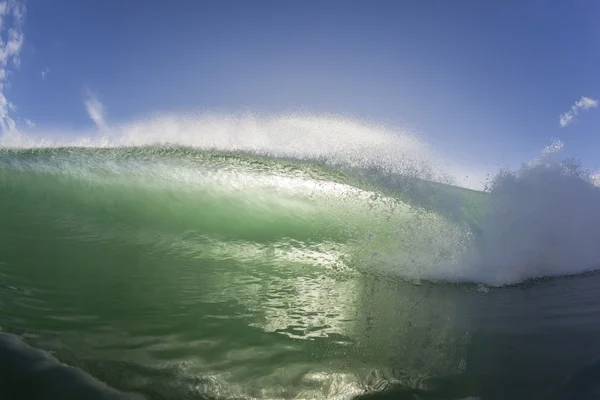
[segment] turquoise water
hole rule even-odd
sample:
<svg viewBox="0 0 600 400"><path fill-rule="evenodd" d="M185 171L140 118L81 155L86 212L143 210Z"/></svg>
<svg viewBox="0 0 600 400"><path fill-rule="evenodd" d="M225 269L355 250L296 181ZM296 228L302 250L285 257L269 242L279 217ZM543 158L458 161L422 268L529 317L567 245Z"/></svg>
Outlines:
<svg viewBox="0 0 600 400"><path fill-rule="evenodd" d="M141 392L153 399L236 398L277 399L348 398L396 386L427 387L434 378L446 377L455 383L445 391L448 399L473 394L489 398L523 398L543 391L600 352L595 337L599 334L597 276L577 274L594 268L586 262L584 268L509 260L508 267L496 270L498 249L489 247L492 239L506 248L516 236L490 229L490 218L504 208L489 208L504 197L440 184L380 169L338 165L318 160L260 156L252 153L196 150L188 147L151 147L0 149L0 327L121 390ZM559 255L582 254L588 247L570 247ZM582 185L596 200L597 189ZM572 277L538 279L557 275L577 275ZM536 238L536 230L528 230L527 238ZM492 225L503 227L500 218Z"/></svg>

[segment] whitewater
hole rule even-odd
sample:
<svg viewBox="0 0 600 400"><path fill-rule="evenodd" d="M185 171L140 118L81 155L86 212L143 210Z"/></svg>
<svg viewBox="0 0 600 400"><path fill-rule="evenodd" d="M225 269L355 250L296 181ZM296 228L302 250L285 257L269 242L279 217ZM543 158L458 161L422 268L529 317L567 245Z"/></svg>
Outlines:
<svg viewBox="0 0 600 400"><path fill-rule="evenodd" d="M523 380L520 394L530 396L549 377L560 377L589 357L589 347L570 348L561 363L548 367L549 351L567 340L586 340L597 334L596 271L600 266L600 191L589 172L573 161L561 159L559 141L517 169L499 171L487 178L444 158L415 134L400 129L338 116L305 114L264 115L248 113L155 116L93 132L10 133L0 137L0 327L119 389L141 393L150 398L346 398L395 386L426 388L434 377L467 376L470 383L460 390L448 389L448 399L464 394L491 398L508 384L498 377ZM524 379L531 367L540 370L539 379Z"/></svg>

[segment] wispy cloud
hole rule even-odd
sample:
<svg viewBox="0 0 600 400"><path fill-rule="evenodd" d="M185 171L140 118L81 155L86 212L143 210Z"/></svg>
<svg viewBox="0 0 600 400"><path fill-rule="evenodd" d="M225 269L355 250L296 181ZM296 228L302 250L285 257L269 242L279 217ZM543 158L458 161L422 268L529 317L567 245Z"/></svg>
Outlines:
<svg viewBox="0 0 600 400"><path fill-rule="evenodd" d="M31 128L31 129L35 128L36 124L32 121L28 119L25 119L24 122L27 128Z"/></svg>
<svg viewBox="0 0 600 400"><path fill-rule="evenodd" d="M48 68L46 68L41 72L41 76L45 81L46 76L52 71Z"/></svg>
<svg viewBox="0 0 600 400"><path fill-rule="evenodd" d="M95 94L86 89L85 94L84 104L86 109L89 116L100 130L105 130L107 127L105 119L104 105L99 101Z"/></svg>
<svg viewBox="0 0 600 400"><path fill-rule="evenodd" d="M559 124L560 122L561 127L565 127L573 122L574 122L575 118L580 112L582 110L584 111L593 108L597 107L599 101L588 97L582 96L580 100L575 103L570 109L570 110L560 115Z"/></svg>
<svg viewBox="0 0 600 400"><path fill-rule="evenodd" d="M23 36L22 27L24 22L26 11L25 5L21 2L17 0L0 1L0 128L3 132L17 129L16 125L10 113L15 111L16 107L6 98L4 91L8 78L8 69L11 67L18 67L20 63L19 55L23 44Z"/></svg>

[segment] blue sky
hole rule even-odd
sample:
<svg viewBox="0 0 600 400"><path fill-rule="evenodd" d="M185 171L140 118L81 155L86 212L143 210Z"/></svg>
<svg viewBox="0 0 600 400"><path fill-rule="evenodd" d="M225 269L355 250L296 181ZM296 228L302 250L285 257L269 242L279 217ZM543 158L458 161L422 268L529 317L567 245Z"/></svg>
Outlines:
<svg viewBox="0 0 600 400"><path fill-rule="evenodd" d="M64 129L72 132L94 128L94 124L118 123L156 112L187 110L237 111L251 109L267 112L302 110L320 113L337 113L394 125L403 124L421 133L428 142L463 163L512 165L531 159L555 137L565 142L564 153L580 158L585 166L599 170L600 116L596 101L600 96L600 2L593 0L436 1L420 0L377 1L183 0L172 1L116 0L30 0L26 2L8 1L3 14L1 58L4 73L0 114L4 129L12 129L11 120L18 130L54 131Z"/></svg>

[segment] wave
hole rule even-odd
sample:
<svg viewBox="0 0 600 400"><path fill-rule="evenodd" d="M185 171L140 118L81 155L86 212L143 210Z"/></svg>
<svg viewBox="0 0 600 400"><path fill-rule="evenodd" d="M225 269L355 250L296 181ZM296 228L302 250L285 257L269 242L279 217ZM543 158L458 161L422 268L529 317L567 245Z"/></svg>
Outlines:
<svg viewBox="0 0 600 400"><path fill-rule="evenodd" d="M0 141L0 214L5 223L0 234L21 236L60 235L78 240L154 244L166 251L194 258L251 260L269 264L315 265L336 270L387 272L409 279L480 282L490 285L507 285L539 277L576 274L599 267L600 191L582 168L550 154L515 171L500 171L484 192L461 188L459 168L443 160L416 136L400 131L341 117L304 115L270 116L242 115L160 116L117 126L93 136L48 140L46 136L5 135Z"/></svg>

